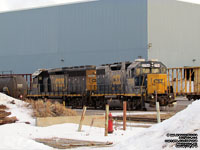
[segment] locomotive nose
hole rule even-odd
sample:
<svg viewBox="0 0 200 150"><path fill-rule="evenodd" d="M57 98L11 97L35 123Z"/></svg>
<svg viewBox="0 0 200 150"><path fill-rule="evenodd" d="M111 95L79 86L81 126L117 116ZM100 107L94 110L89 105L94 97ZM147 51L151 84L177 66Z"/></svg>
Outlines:
<svg viewBox="0 0 200 150"><path fill-rule="evenodd" d="M157 92L157 94L165 94L165 93L167 90L167 75L165 74L148 74L147 77L148 86L147 84L148 93L149 95L153 94L156 90Z"/></svg>

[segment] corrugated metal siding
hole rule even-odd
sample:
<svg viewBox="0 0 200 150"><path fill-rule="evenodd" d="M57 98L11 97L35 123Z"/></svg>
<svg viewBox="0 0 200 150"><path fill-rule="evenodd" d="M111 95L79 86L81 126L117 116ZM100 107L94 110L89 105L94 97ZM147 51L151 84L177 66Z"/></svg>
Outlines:
<svg viewBox="0 0 200 150"><path fill-rule="evenodd" d="M200 33L200 5L196 4L189 3L185 3L180 1L172 0L149 0L148 3L148 43L152 43L152 47L148 51L148 58L157 58L165 63L169 67L197 66L200 65ZM195 61L192 60L195 59Z"/></svg>
<svg viewBox="0 0 200 150"><path fill-rule="evenodd" d="M133 60L139 56L146 58L147 54L147 0L98 0L100 1L77 4L59 6L29 10L4 13L0 14L0 48L1 52L0 61L1 65L0 70L12 70L15 72L32 72L38 68L49 68L65 66L80 65L92 64L96 65L104 63L109 63L118 61ZM64 58L64 62L60 61Z"/></svg>

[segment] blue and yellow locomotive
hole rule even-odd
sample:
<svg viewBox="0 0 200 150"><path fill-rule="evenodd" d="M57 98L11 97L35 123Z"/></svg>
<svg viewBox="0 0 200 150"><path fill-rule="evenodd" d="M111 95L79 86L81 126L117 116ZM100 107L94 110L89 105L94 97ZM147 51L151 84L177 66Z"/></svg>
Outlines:
<svg viewBox="0 0 200 150"><path fill-rule="evenodd" d="M170 89L167 85L167 70L166 66L162 63L156 60L145 61L144 59L138 59L133 62L122 62L110 64L106 64L99 66L84 66L66 67L54 69L45 70L41 70L34 74L32 89L29 93L28 97L33 98L41 98L62 99L66 105L74 107L81 107L85 105L97 108L104 108L105 104L109 104L111 108L112 107L122 107L123 100L127 101L128 109L145 109L145 103L149 103L152 107L155 104L156 98L160 103L161 106L171 105L174 101L173 93L168 89Z"/></svg>

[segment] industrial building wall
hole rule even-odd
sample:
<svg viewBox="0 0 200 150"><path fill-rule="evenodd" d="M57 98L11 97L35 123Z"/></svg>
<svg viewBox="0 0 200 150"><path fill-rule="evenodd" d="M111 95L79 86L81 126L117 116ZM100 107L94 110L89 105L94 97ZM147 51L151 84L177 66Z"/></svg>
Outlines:
<svg viewBox="0 0 200 150"><path fill-rule="evenodd" d="M148 54L149 59L156 58L162 61L169 67L197 66L200 66L200 5L197 4L187 3L175 0L148 0L148 41L149 45Z"/></svg>
<svg viewBox="0 0 200 150"><path fill-rule="evenodd" d="M58 6L19 11L3 13L0 14L0 70L12 70L16 73L31 73L40 68L50 68L66 66L83 65L91 65L89 64L99 65L103 63L109 63L128 60L133 60L139 56L147 58L147 0L100 0L98 1L76 4Z"/></svg>

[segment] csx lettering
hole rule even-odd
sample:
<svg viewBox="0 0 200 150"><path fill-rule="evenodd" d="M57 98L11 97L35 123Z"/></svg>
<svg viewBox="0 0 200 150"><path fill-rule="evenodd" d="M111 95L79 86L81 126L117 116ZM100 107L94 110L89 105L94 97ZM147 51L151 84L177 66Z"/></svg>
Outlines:
<svg viewBox="0 0 200 150"><path fill-rule="evenodd" d="M96 82L96 79L92 79L92 82Z"/></svg>
<svg viewBox="0 0 200 150"><path fill-rule="evenodd" d="M96 83L96 79L89 79L89 82L92 83Z"/></svg>
<svg viewBox="0 0 200 150"><path fill-rule="evenodd" d="M159 83L163 83L163 79L154 79L154 84Z"/></svg>

